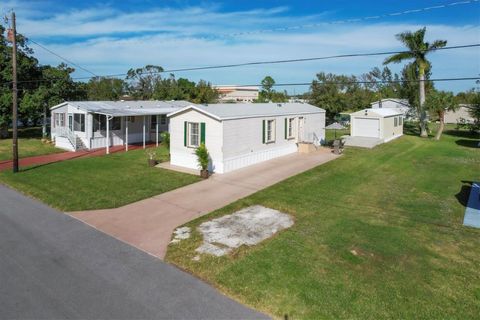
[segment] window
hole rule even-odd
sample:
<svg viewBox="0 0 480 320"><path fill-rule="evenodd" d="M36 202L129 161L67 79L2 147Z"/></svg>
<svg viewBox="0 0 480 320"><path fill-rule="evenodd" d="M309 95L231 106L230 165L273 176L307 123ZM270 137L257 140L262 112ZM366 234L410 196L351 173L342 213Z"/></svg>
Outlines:
<svg viewBox="0 0 480 320"><path fill-rule="evenodd" d="M94 114L93 117L93 131L96 132L101 131L105 131L106 129L106 118L104 115Z"/></svg>
<svg viewBox="0 0 480 320"><path fill-rule="evenodd" d="M188 134L189 139L188 144L189 147L198 147L200 144L200 136L199 123L197 123L189 122L188 124L189 136Z"/></svg>
<svg viewBox="0 0 480 320"><path fill-rule="evenodd" d="M294 124L295 118L289 118L288 121L288 135L287 135L289 139L294 138Z"/></svg>
<svg viewBox="0 0 480 320"><path fill-rule="evenodd" d="M394 127L397 127L398 125L398 118L396 117L394 117Z"/></svg>
<svg viewBox="0 0 480 320"><path fill-rule="evenodd" d="M266 143L270 143L275 141L275 120L267 120L266 123Z"/></svg>
<svg viewBox="0 0 480 320"><path fill-rule="evenodd" d="M156 128L157 120L157 116L153 115L151 117L151 125L150 129L155 130Z"/></svg>
<svg viewBox="0 0 480 320"><path fill-rule="evenodd" d="M93 117L93 132L106 131L106 115L94 114ZM122 118L120 117L114 117L109 121L110 127L109 129L114 130L121 130L121 126Z"/></svg>
<svg viewBox="0 0 480 320"><path fill-rule="evenodd" d="M167 116L164 114L163 113L160 117L160 124L163 125L167 124Z"/></svg>
<svg viewBox="0 0 480 320"><path fill-rule="evenodd" d="M121 130L121 117L115 117L110 120L111 131L112 130Z"/></svg>
<svg viewBox="0 0 480 320"><path fill-rule="evenodd" d="M74 122L73 127L74 131L85 132L85 114L81 114L75 113L74 116Z"/></svg>
<svg viewBox="0 0 480 320"><path fill-rule="evenodd" d="M54 113L55 126L59 127L57 126L63 127L65 124L65 114L63 113Z"/></svg>
<svg viewBox="0 0 480 320"><path fill-rule="evenodd" d="M399 125L402 126L403 124L403 118L401 115L399 118Z"/></svg>

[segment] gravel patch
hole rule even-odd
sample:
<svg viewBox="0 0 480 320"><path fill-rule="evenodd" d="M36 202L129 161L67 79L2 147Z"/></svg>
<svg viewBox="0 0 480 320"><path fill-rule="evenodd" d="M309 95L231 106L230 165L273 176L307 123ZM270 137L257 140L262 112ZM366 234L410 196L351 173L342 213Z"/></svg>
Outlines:
<svg viewBox="0 0 480 320"><path fill-rule="evenodd" d="M172 239L170 243L177 243L183 240L190 238L191 232L191 228L189 227L181 227L176 229L175 229L173 233L174 234L174 238Z"/></svg>
<svg viewBox="0 0 480 320"><path fill-rule="evenodd" d="M235 213L228 215L203 223L197 227L198 231L202 233L204 242L201 246L196 249L196 252L214 255L215 256L222 256L243 245L253 246L264 240L269 238L279 231L291 227L294 223L293 218L289 215L276 210L257 205L245 208Z"/></svg>

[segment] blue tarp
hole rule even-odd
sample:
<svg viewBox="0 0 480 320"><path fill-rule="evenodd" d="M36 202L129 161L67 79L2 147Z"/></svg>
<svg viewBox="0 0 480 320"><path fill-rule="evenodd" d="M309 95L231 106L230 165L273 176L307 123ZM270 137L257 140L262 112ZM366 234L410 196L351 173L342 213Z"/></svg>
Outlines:
<svg viewBox="0 0 480 320"><path fill-rule="evenodd" d="M466 226L480 228L480 183L474 182L472 185L468 202L465 212L464 220L463 224Z"/></svg>

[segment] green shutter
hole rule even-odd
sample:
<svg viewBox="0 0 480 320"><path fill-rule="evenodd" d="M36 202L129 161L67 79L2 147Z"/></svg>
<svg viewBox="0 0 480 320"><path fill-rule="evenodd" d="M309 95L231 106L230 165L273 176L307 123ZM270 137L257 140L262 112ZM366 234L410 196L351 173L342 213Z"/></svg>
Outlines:
<svg viewBox="0 0 480 320"><path fill-rule="evenodd" d="M205 144L206 127L206 125L203 121L200 125L201 129L200 135L200 139L201 143Z"/></svg>
<svg viewBox="0 0 480 320"><path fill-rule="evenodd" d="M287 130L288 132L288 121L286 117L285 119L285 139L289 138L288 137Z"/></svg>
<svg viewBox="0 0 480 320"><path fill-rule="evenodd" d="M263 120L262 133L262 143L265 144L265 120Z"/></svg>
<svg viewBox="0 0 480 320"><path fill-rule="evenodd" d="M184 146L187 146L187 123L185 120L184 125Z"/></svg>

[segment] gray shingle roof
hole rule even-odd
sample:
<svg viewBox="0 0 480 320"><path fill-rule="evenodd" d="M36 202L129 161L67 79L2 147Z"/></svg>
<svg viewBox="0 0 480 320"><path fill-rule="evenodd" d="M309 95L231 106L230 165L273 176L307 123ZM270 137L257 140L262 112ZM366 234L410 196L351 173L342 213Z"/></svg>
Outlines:
<svg viewBox="0 0 480 320"><path fill-rule="evenodd" d="M173 116L191 107L212 116L217 119L224 120L242 118L263 117L316 113L324 113L325 110L306 103L241 103L229 104L224 104L193 105L171 113L167 116Z"/></svg>

